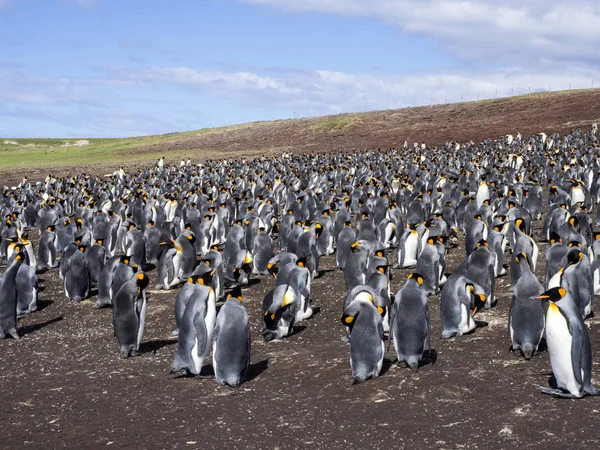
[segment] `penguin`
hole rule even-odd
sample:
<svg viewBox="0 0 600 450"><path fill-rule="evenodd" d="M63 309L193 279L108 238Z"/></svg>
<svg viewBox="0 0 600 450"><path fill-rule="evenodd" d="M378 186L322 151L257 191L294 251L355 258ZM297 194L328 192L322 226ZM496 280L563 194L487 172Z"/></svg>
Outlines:
<svg viewBox="0 0 600 450"><path fill-rule="evenodd" d="M347 292L350 292L355 286L367 283L366 282L366 272L368 261L370 256L369 254L371 247L364 241L356 241L351 246L351 253L349 256L344 269L344 278Z"/></svg>
<svg viewBox="0 0 600 450"><path fill-rule="evenodd" d="M592 383L592 356L589 336L578 307L566 289L562 287L557 287L549 290L536 298L542 300L545 313L545 336L553 374L556 381L556 388L541 387L540 391L545 394L563 398L581 398L585 396L599 396L600 392Z"/></svg>
<svg viewBox="0 0 600 450"><path fill-rule="evenodd" d="M105 240L101 238L97 238L93 244L87 247L85 254L88 265L90 276L90 282L92 286L97 286L101 275L102 270L106 262L107 256L106 248L103 245Z"/></svg>
<svg viewBox="0 0 600 450"><path fill-rule="evenodd" d="M246 376L249 367L251 354L251 341L249 319L248 314L242 302L241 288L238 288L229 294L226 301L219 311L214 329L213 354L213 366L217 382L222 385L240 386Z"/></svg>
<svg viewBox="0 0 600 450"><path fill-rule="evenodd" d="M591 261L590 270L592 273L594 289L594 295L600 295L600 233L597 232L593 234L593 242L589 249L589 257Z"/></svg>
<svg viewBox="0 0 600 450"><path fill-rule="evenodd" d="M467 259L467 267L465 275L468 279L482 288L486 296L485 309L489 308L496 304L494 295L495 281L495 268L496 266L495 255L488 247L487 241L480 241L476 250L471 253Z"/></svg>
<svg viewBox="0 0 600 450"><path fill-rule="evenodd" d="M594 298L594 289L592 273L591 274L589 259L578 247L572 247L567 255L567 265L563 268L560 283L561 287L565 287L574 301L579 307L583 319L593 316Z"/></svg>
<svg viewBox="0 0 600 450"><path fill-rule="evenodd" d="M298 258L295 254L287 252L282 252L270 259L267 265L268 272L273 278L277 279L280 269L290 264L296 264Z"/></svg>
<svg viewBox="0 0 600 450"><path fill-rule="evenodd" d="M421 288L427 296L439 293L440 287L440 255L436 246L435 245L435 238L429 238L424 247L415 267L415 271L421 274L423 281Z"/></svg>
<svg viewBox="0 0 600 450"><path fill-rule="evenodd" d="M70 300L77 301L81 301L89 297L90 293L90 275L87 260L85 256L86 246L84 245L80 245L69 259L68 261L64 278L64 288L66 297Z"/></svg>
<svg viewBox="0 0 600 450"><path fill-rule="evenodd" d="M265 341L279 340L292 334L295 321L295 314L293 307L297 300L295 291L292 287L286 284L282 284L275 287L267 293L263 300L262 312L263 314L261 333Z"/></svg>
<svg viewBox="0 0 600 450"><path fill-rule="evenodd" d="M398 243L398 247L397 268L413 268L417 265L417 260L421 251L421 237L416 229L407 228L404 231Z"/></svg>
<svg viewBox="0 0 600 450"><path fill-rule="evenodd" d="M237 254L229 261L230 265L226 269L225 280L229 285L234 286L240 285L245 287L249 284L252 268L253 259L251 253L246 250L239 250Z"/></svg>
<svg viewBox="0 0 600 450"><path fill-rule="evenodd" d="M155 221L150 220L147 225L144 231L143 236L145 248L145 254L147 263L156 266L158 266L160 258L162 255L161 249L160 242L163 241L161 232L159 228L155 226Z"/></svg>
<svg viewBox="0 0 600 450"><path fill-rule="evenodd" d="M184 284L177 295L175 305L175 311L176 329L171 333L174 337L178 335L184 312L190 298L194 294L195 290L194 289L196 284L203 286L212 287L212 279L216 272L216 268L211 270L209 269L201 274L195 275L188 278L187 283ZM216 294L214 299L217 299Z"/></svg>
<svg viewBox="0 0 600 450"><path fill-rule="evenodd" d="M216 318L216 301L213 289L209 286L204 286L196 283L185 307L179 328L177 348L171 370L171 375L183 370L190 374L199 377L205 360L210 351Z"/></svg>
<svg viewBox="0 0 600 450"><path fill-rule="evenodd" d="M431 332L426 292L422 288L424 280L421 274L413 273L409 275L408 282L405 287L398 291L395 297L391 321L393 326L391 335L399 363L403 361L416 373L419 368L419 363L423 358L426 346L431 353ZM417 283L410 283L411 279Z"/></svg>
<svg viewBox="0 0 600 450"><path fill-rule="evenodd" d="M111 286L112 288L113 279L119 263L121 263L128 266L130 262L130 258L128 256L120 255L115 255L108 260L104 266L101 273L98 284L98 297L94 307L98 309L112 305Z"/></svg>
<svg viewBox="0 0 600 450"><path fill-rule="evenodd" d="M57 256L58 238L56 232L56 225L50 225L43 230L40 239L38 251L38 270L44 271L50 269L58 267Z"/></svg>
<svg viewBox="0 0 600 450"><path fill-rule="evenodd" d="M500 222L494 224L487 237L489 248L496 254L495 277L497 278L506 275L506 269L504 266L504 255L506 250L507 242L505 231L507 228L507 224Z"/></svg>
<svg viewBox="0 0 600 450"><path fill-rule="evenodd" d="M295 301L290 308L295 317L294 321L299 322L307 319L311 317L313 313L313 309L310 305L310 293L311 279L310 272L305 261L310 257L305 257L297 259L296 264L291 264L285 267L282 271L276 282L276 286L285 284L294 290L294 295Z"/></svg>
<svg viewBox="0 0 600 450"><path fill-rule="evenodd" d="M356 240L356 232L352 229L350 221L345 222L343 227L340 231L337 238L336 253L336 264L338 268L344 271L347 262L352 252L352 245Z"/></svg>
<svg viewBox="0 0 600 450"><path fill-rule="evenodd" d="M531 267L532 271L536 270L537 261L539 252L536 244L533 240L526 232L524 219L517 218L514 223L514 244L512 247L514 254L524 253L527 257L527 260Z"/></svg>
<svg viewBox="0 0 600 450"><path fill-rule="evenodd" d="M372 295L356 295L344 309L341 321L349 330L350 344L350 365L355 384L379 376L382 367L385 352L382 316L385 312L384 306L374 304L375 300Z"/></svg>
<svg viewBox="0 0 600 450"><path fill-rule="evenodd" d="M389 332L390 322L391 290L389 266L386 261L375 265L374 270L369 275L367 281L367 286L371 287L374 291L378 293L381 298L383 306L386 310L385 314L382 318L383 328L384 332Z"/></svg>
<svg viewBox="0 0 600 450"><path fill-rule="evenodd" d="M470 332L475 329L477 325L473 318L478 311L485 307L486 297L481 288L473 283L460 273L454 273L448 280L442 289L440 305L440 314L443 331L442 329L441 339L447 339L453 337L461 336Z"/></svg>
<svg viewBox="0 0 600 450"><path fill-rule="evenodd" d="M266 229L262 227L258 227L258 232L255 238L252 252L253 266L253 273L260 275L270 275L267 266L270 260L274 255L274 246L273 241L270 236L266 233Z"/></svg>
<svg viewBox="0 0 600 450"><path fill-rule="evenodd" d="M509 311L509 319L508 326L511 342L511 351L520 350L526 360L529 360L538 349L544 330L544 313L541 302L535 298L545 290L531 269L525 254L521 253L515 256L514 261L519 267L520 276L512 286L513 294Z"/></svg>
<svg viewBox="0 0 600 450"><path fill-rule="evenodd" d="M11 264L7 268L2 276L0 276L0 340L10 336L14 339L19 340L20 338L17 328L17 300L18 294L16 282L17 273L26 258L23 252L18 252L15 256Z"/></svg>
<svg viewBox="0 0 600 450"><path fill-rule="evenodd" d="M558 274L561 269L566 263L567 255L569 251L569 247L562 243L560 236L556 233L551 233L549 241L550 245L546 250L546 289L549 286L550 282L556 274ZM558 284L560 283L557 279L554 284Z"/></svg>
<svg viewBox="0 0 600 450"><path fill-rule="evenodd" d="M22 315L31 313L37 310L38 290L38 279L36 273L36 269L28 264L21 264L18 270L15 280L17 291L17 315Z"/></svg>
<svg viewBox="0 0 600 450"><path fill-rule="evenodd" d="M177 286L181 281L177 274L181 263L181 258L175 258L181 250L180 246L174 245L163 252L158 265L158 272L156 288L160 290L163 289L168 290L175 286ZM162 241L160 245L169 245L169 241Z"/></svg>
<svg viewBox="0 0 600 450"><path fill-rule="evenodd" d="M114 332L115 336L120 347L119 357L124 359L138 354L145 327L145 320L147 304L145 290L149 283L148 275L142 273L138 273L120 287L113 299L112 319Z"/></svg>
<svg viewBox="0 0 600 450"><path fill-rule="evenodd" d="M488 231L486 223L482 220L482 216L478 213L468 224L466 229L465 246L466 256L469 256L477 247L477 243L482 240L487 240Z"/></svg>

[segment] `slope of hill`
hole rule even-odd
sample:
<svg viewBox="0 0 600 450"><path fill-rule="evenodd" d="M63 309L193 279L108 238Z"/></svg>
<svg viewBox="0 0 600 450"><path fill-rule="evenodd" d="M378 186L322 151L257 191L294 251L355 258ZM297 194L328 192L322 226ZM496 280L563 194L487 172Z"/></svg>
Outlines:
<svg viewBox="0 0 600 450"><path fill-rule="evenodd" d="M55 175L71 174L75 171L105 173L123 165L130 169L149 163L163 155L170 164L189 157L194 161L215 158L278 154L285 151L301 152L326 151L355 151L367 148L387 148L402 145L405 140L436 145L448 140L479 140L519 131L525 135L541 132L566 132L574 128L583 127L600 120L600 89L545 93L493 100L347 114L321 117L259 122L173 134L119 139L89 139L87 145L75 146L76 140L55 139L0 139L0 184L8 184L17 180L25 173L34 178L41 178L49 172Z"/></svg>

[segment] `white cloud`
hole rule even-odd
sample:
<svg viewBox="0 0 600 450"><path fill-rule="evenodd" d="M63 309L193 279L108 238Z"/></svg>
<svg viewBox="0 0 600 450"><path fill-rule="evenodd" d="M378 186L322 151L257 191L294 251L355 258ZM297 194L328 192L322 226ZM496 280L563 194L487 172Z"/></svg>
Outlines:
<svg viewBox="0 0 600 450"><path fill-rule="evenodd" d="M479 62L483 58L487 63L510 62L513 66L518 61L524 64L551 64L586 59L598 60L597 44L600 40L600 4L595 0L501 0L278 0L237 0L246 3L268 6L286 11L317 12L351 16L371 16L399 26L408 32L420 33L435 39L459 57Z"/></svg>
<svg viewBox="0 0 600 450"><path fill-rule="evenodd" d="M359 74L320 70L310 72L285 70L279 73L224 72L208 72L186 67L172 68L147 68L143 69L115 68L109 69L106 76L113 83L140 83L148 87L170 85L191 93L195 91L218 98L232 99L248 107L303 109L317 110L320 114L369 109L452 102L500 97L547 90L561 90L591 87L592 80L596 79L596 85L600 84L600 69L563 68L559 71L530 71L519 69L507 69L492 71L449 71L407 76Z"/></svg>

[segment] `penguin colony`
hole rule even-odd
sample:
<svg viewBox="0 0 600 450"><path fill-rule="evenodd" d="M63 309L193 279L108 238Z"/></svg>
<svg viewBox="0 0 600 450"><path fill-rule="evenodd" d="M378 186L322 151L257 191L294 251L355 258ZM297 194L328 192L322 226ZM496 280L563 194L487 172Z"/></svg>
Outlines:
<svg viewBox="0 0 600 450"><path fill-rule="evenodd" d="M511 349L528 360L546 344L555 381L540 391L554 396L574 398L600 394L591 381L591 348L585 320L593 315L595 294L600 294L600 233L593 232L593 224L600 226L600 215L592 216L593 207L600 202L599 151L596 126L591 131L575 131L568 135L507 136L478 144L449 142L439 149L416 145L386 152L367 151L355 154L288 155L278 157L208 162L196 165L184 161L177 167L167 167L162 158L153 167L129 174L122 168L108 177L81 175L31 184L26 176L16 188L1 190L0 258L7 263L0 281L0 337L19 339L16 317L36 311L39 271L57 270L64 284L65 297L80 302L97 290L96 308L111 307L114 333L122 359L137 354L143 339L147 307L148 270L157 270L156 289L179 289L174 312L178 342L170 373L200 376L210 352L217 382L239 387L248 371L251 349L249 319L241 295L252 277L263 276L274 285L262 302L262 332L265 342L290 337L296 324L312 317L311 281L320 276L319 259L334 254L338 269L343 271L347 295L319 301L340 301L341 328L349 345L350 367L355 383L379 376L385 352L393 345L398 361L415 371L428 360L432 337L428 308L429 296L440 294L441 339L456 338L476 330L475 313L495 306L495 279L510 273L512 292L508 328ZM539 251L536 242L547 242L545 281L535 275ZM391 293L390 281L396 269L412 269L403 288ZM464 260L453 275L446 272L447 252L464 252ZM37 255L28 233L36 227L40 233ZM465 234L464 249L458 247L458 234ZM548 201L542 199L545 184L549 187ZM534 230L533 223L543 219L543 227Z"/></svg>

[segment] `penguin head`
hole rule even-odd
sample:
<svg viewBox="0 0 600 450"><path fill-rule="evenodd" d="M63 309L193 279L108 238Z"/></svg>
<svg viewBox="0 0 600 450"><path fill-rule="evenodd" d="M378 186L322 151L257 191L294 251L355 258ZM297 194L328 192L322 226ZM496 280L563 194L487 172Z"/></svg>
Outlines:
<svg viewBox="0 0 600 450"><path fill-rule="evenodd" d="M361 251L362 247L361 242L359 241L355 241L351 246L352 253L353 252L357 252Z"/></svg>
<svg viewBox="0 0 600 450"><path fill-rule="evenodd" d="M139 294L144 290L145 290L149 283L149 278L145 273L141 272L137 274L136 275L136 283L138 291L138 295Z"/></svg>
<svg viewBox="0 0 600 450"><path fill-rule="evenodd" d="M214 270L207 271L201 275L197 277L196 283L205 286L211 286L213 277L218 269L212 269Z"/></svg>
<svg viewBox="0 0 600 450"><path fill-rule="evenodd" d="M48 226L47 227L47 231L54 232L56 228L56 226L54 225L50 225Z"/></svg>
<svg viewBox="0 0 600 450"><path fill-rule="evenodd" d="M528 264L528 259L526 254L522 252L518 254L517 254L515 258L516 262L519 264L523 262L524 262Z"/></svg>
<svg viewBox="0 0 600 450"><path fill-rule="evenodd" d="M572 249L568 252L567 259L567 266L578 264L583 258L583 254L580 250L580 249L576 247Z"/></svg>
<svg viewBox="0 0 600 450"><path fill-rule="evenodd" d="M243 301L241 286L236 286L232 291L227 294L227 299L234 298L241 302Z"/></svg>
<svg viewBox="0 0 600 450"><path fill-rule="evenodd" d="M385 248L378 248L380 249L376 249L373 253L373 256L383 258L385 258Z"/></svg>
<svg viewBox="0 0 600 450"><path fill-rule="evenodd" d="M302 268L306 268L307 266L307 262L310 257L310 255L307 255L301 258L298 258L297 262L296 260L296 265L297 265Z"/></svg>
<svg viewBox="0 0 600 450"><path fill-rule="evenodd" d="M130 263L130 257L125 255L124 255L120 257L119 261L124 264L127 265L131 264Z"/></svg>
<svg viewBox="0 0 600 450"><path fill-rule="evenodd" d="M85 253L85 252L87 248L87 246L85 245L79 245L78 248L79 251L83 253Z"/></svg>
<svg viewBox="0 0 600 450"><path fill-rule="evenodd" d="M417 283L419 287L423 285L424 280L421 274L417 273L418 272L414 272L410 274L409 273L407 280L407 284L410 282L415 282Z"/></svg>
<svg viewBox="0 0 600 450"><path fill-rule="evenodd" d="M475 286L471 283L467 283L466 288L468 292L473 298L473 305L472 317L480 310L484 308L486 301L486 296L481 293L477 294L473 291L475 291Z"/></svg>
<svg viewBox="0 0 600 450"><path fill-rule="evenodd" d="M568 243L568 248L577 248L581 249L582 248L582 244L578 241L572 241Z"/></svg>
<svg viewBox="0 0 600 450"><path fill-rule="evenodd" d="M25 260L25 254L21 251L19 251L16 255L13 261L20 264L21 262L22 264Z"/></svg>
<svg viewBox="0 0 600 450"><path fill-rule="evenodd" d="M484 238L477 243L477 248L484 247L489 247L489 245L488 243Z"/></svg>
<svg viewBox="0 0 600 450"><path fill-rule="evenodd" d="M571 216L568 220L569 223L573 228L578 229L579 222L577 217L575 216Z"/></svg>
<svg viewBox="0 0 600 450"><path fill-rule="evenodd" d="M279 269L278 264L274 263L268 263L267 265L267 269L269 273L272 277L276 279L277 277L278 271Z"/></svg>
<svg viewBox="0 0 600 450"><path fill-rule="evenodd" d="M557 243L562 243L562 240L559 234L555 232L551 232L550 235L550 245L553 245Z"/></svg>
<svg viewBox="0 0 600 450"><path fill-rule="evenodd" d="M556 303L563 299L567 294L566 288L561 287L557 287L550 289L535 298L543 300L547 302Z"/></svg>

